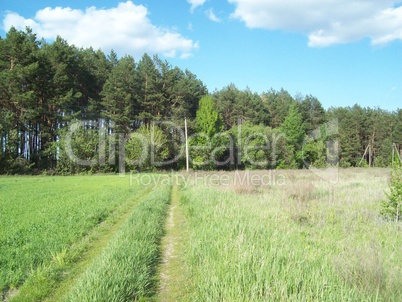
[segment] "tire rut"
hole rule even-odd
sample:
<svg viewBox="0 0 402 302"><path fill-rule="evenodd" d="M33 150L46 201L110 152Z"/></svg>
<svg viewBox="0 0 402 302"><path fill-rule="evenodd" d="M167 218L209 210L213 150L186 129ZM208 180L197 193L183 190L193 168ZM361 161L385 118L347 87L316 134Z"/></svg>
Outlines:
<svg viewBox="0 0 402 302"><path fill-rule="evenodd" d="M180 258L180 242L182 238L181 225L182 220L179 203L180 198L179 193L179 189L177 186L173 186L172 191L172 198L165 226L165 235L162 239L161 245L162 255L159 270L159 278L158 301L180 301L180 298L183 294L183 288L185 281L183 264Z"/></svg>

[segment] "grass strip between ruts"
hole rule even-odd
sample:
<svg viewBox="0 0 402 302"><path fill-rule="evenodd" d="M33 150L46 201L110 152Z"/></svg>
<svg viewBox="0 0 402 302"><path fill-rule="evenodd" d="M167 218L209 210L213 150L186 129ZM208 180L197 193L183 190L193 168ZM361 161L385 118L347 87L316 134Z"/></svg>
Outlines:
<svg viewBox="0 0 402 302"><path fill-rule="evenodd" d="M104 251L93 263L77 282L77 283L64 299L71 302L78 301L127 301L140 300L154 295L156 291L156 270L160 254L160 240L164 232L163 228L166 214L170 200L171 186L162 186L148 195L135 209L130 217Z"/></svg>

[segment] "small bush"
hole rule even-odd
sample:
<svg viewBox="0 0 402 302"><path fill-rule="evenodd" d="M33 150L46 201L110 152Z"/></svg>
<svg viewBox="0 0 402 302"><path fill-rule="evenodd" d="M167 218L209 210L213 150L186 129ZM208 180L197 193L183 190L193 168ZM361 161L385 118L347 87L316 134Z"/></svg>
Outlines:
<svg viewBox="0 0 402 302"><path fill-rule="evenodd" d="M391 173L391 178L389 187L390 191L389 193L386 193L388 199L382 202L382 209L381 213L383 217L391 220L400 221L402 218L402 166L401 164L395 165Z"/></svg>

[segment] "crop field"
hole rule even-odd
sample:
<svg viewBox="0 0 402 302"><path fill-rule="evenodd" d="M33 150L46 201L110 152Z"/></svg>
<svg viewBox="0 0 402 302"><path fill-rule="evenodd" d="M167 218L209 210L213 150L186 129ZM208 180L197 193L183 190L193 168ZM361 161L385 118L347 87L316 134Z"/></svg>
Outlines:
<svg viewBox="0 0 402 302"><path fill-rule="evenodd" d="M2 301L402 301L402 224L385 220L380 216L381 204L388 187L389 169L340 169L337 182L331 184L307 170L295 171L290 170L226 172L204 172L126 175L51 177L5 177L0 179L0 289Z"/></svg>

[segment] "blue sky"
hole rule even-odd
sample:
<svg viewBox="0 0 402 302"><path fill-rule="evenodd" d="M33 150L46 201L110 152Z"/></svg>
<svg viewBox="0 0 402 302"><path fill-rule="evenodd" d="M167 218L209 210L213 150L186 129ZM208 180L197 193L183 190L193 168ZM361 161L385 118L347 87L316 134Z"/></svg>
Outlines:
<svg viewBox="0 0 402 302"><path fill-rule="evenodd" d="M183 69L187 68L198 76L207 86L211 92L232 83L242 90L248 87L253 91L260 93L272 89L286 89L294 96L299 93L304 95L311 94L317 97L325 108L333 106L352 106L356 103L366 107L378 107L392 111L402 106L402 1L386 0L296 0L156 0L110 1L96 0L2 1L0 6L2 20L0 34L3 38L11 25L23 30L28 25L40 36L50 41L59 35L75 46L100 48L107 53L113 48L119 55L132 54L137 61L144 52L157 54Z"/></svg>

